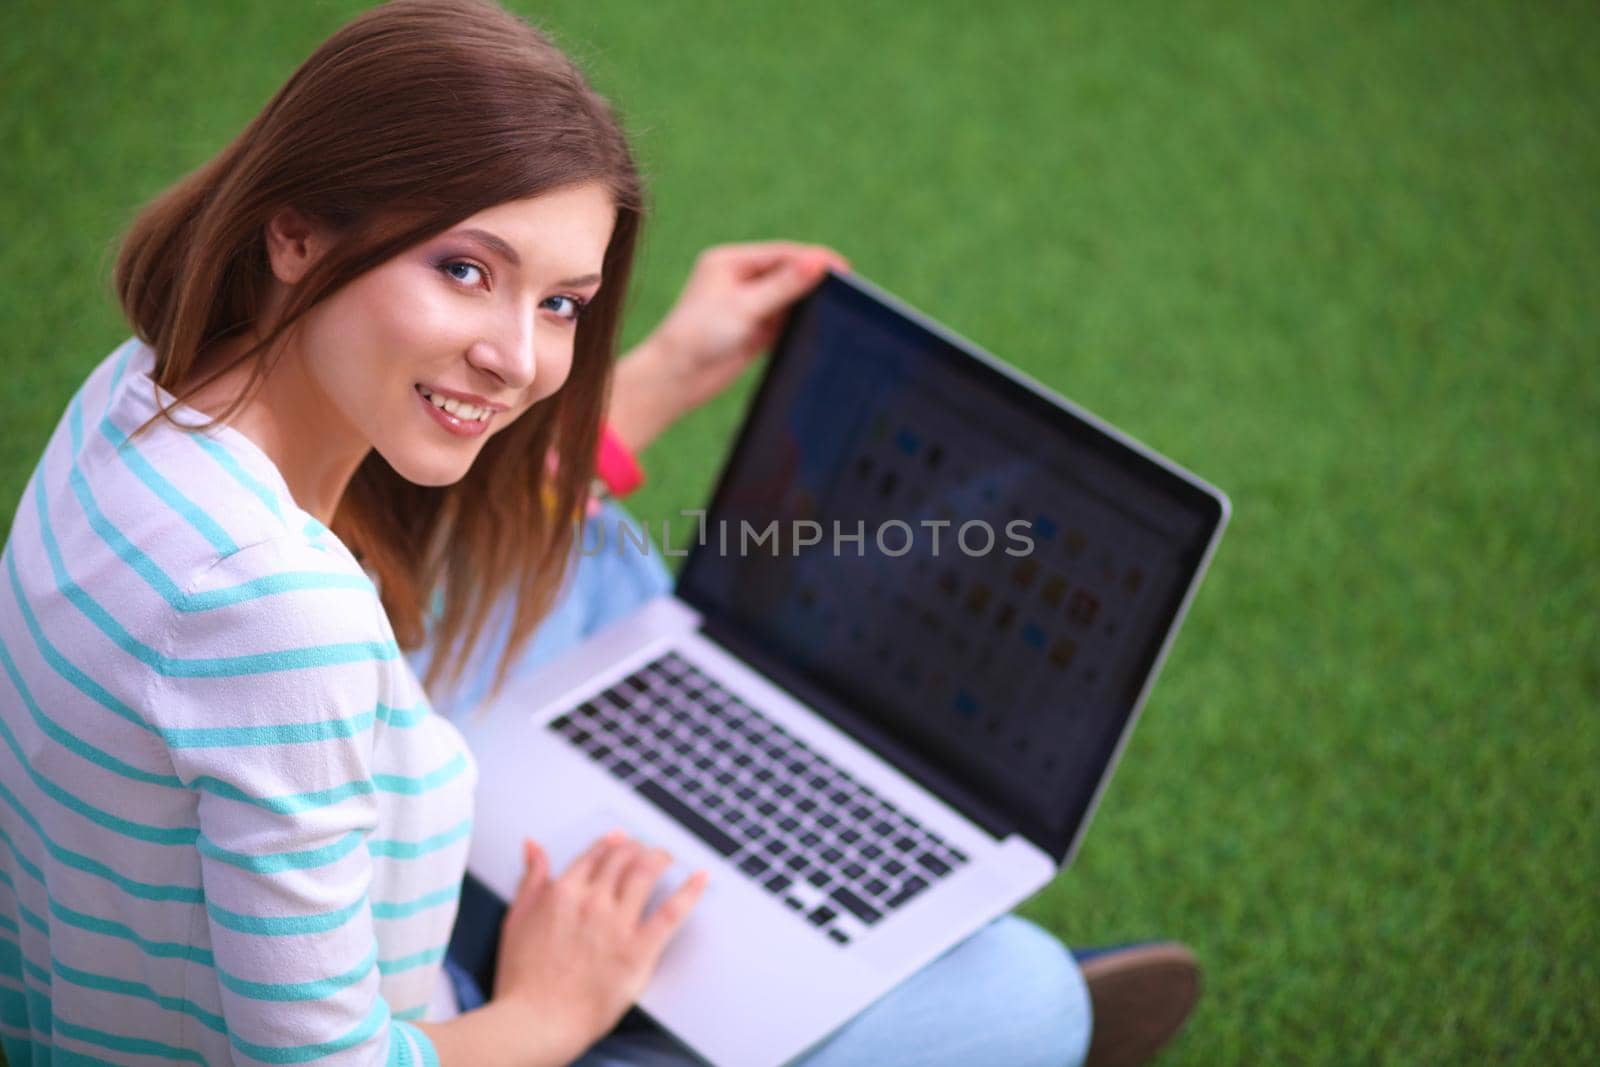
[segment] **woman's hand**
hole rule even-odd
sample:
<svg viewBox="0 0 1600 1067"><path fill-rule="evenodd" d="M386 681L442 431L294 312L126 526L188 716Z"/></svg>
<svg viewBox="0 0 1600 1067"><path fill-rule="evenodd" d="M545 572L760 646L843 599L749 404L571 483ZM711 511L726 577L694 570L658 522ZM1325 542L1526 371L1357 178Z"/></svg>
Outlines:
<svg viewBox="0 0 1600 1067"><path fill-rule="evenodd" d="M698 870L648 916L641 916L644 905L671 858L663 849L644 847L615 830L595 842L557 878L551 879L546 854L531 841L525 843L526 872L503 923L493 999L495 1006L514 1002L540 1030L575 1058L616 1025L624 1013L639 999L668 941L685 920L706 886L707 873Z"/></svg>
<svg viewBox="0 0 1600 1067"><path fill-rule="evenodd" d="M775 343L790 305L814 287L829 268L846 272L850 265L841 255L823 246L781 242L716 245L701 253L675 305L654 332L618 364L607 417L611 428L633 452L639 452L675 420L721 392L761 353Z"/></svg>

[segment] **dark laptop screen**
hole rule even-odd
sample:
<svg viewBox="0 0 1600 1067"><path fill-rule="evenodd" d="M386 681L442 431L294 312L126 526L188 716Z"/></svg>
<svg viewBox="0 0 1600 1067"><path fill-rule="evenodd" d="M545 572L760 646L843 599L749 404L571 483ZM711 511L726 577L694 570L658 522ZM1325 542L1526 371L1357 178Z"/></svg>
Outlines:
<svg viewBox="0 0 1600 1067"><path fill-rule="evenodd" d="M1224 516L1220 498L1065 409L983 358L832 276L794 312L715 495L704 532L679 581L677 593L706 616L708 631L857 735L964 807L981 797L995 829L1014 825L1059 856L1065 854Z"/></svg>

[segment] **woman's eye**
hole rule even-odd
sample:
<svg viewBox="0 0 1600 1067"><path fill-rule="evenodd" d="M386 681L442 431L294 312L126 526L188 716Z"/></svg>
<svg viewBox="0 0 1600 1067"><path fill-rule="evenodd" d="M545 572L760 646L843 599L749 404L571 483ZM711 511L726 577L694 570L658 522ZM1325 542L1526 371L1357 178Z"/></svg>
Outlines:
<svg viewBox="0 0 1600 1067"><path fill-rule="evenodd" d="M474 286L478 284L477 279L484 275L483 269L475 264L465 261L455 260L441 265L441 269L457 281Z"/></svg>
<svg viewBox="0 0 1600 1067"><path fill-rule="evenodd" d="M581 315L588 303L574 297L564 296L553 296L546 301L547 306L552 306L552 310L556 310L559 316L565 319L576 321Z"/></svg>

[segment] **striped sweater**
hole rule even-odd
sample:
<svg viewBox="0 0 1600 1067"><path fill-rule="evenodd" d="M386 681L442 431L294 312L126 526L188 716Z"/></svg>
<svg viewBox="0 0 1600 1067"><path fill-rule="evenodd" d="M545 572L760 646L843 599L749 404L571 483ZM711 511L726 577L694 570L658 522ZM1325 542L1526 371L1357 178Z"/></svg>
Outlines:
<svg viewBox="0 0 1600 1067"><path fill-rule="evenodd" d="M416 1026L434 989L465 866L475 768L457 730L431 710L398 648L374 587L352 555L327 529L295 505L276 467L250 440L228 427L192 434L162 421L130 440L157 408L150 349L131 339L104 361L70 403L21 499L0 566L0 1042L10 1063L434 1063L434 1048Z"/></svg>

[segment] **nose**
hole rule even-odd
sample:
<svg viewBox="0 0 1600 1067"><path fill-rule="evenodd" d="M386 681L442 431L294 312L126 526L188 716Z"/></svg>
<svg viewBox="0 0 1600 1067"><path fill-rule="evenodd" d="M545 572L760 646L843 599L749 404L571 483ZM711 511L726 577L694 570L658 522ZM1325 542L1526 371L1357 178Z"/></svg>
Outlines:
<svg viewBox="0 0 1600 1067"><path fill-rule="evenodd" d="M472 365L497 379L503 386L520 390L530 388L537 375L538 365L535 334L537 304L524 300L505 313L494 326L468 348L468 360Z"/></svg>

